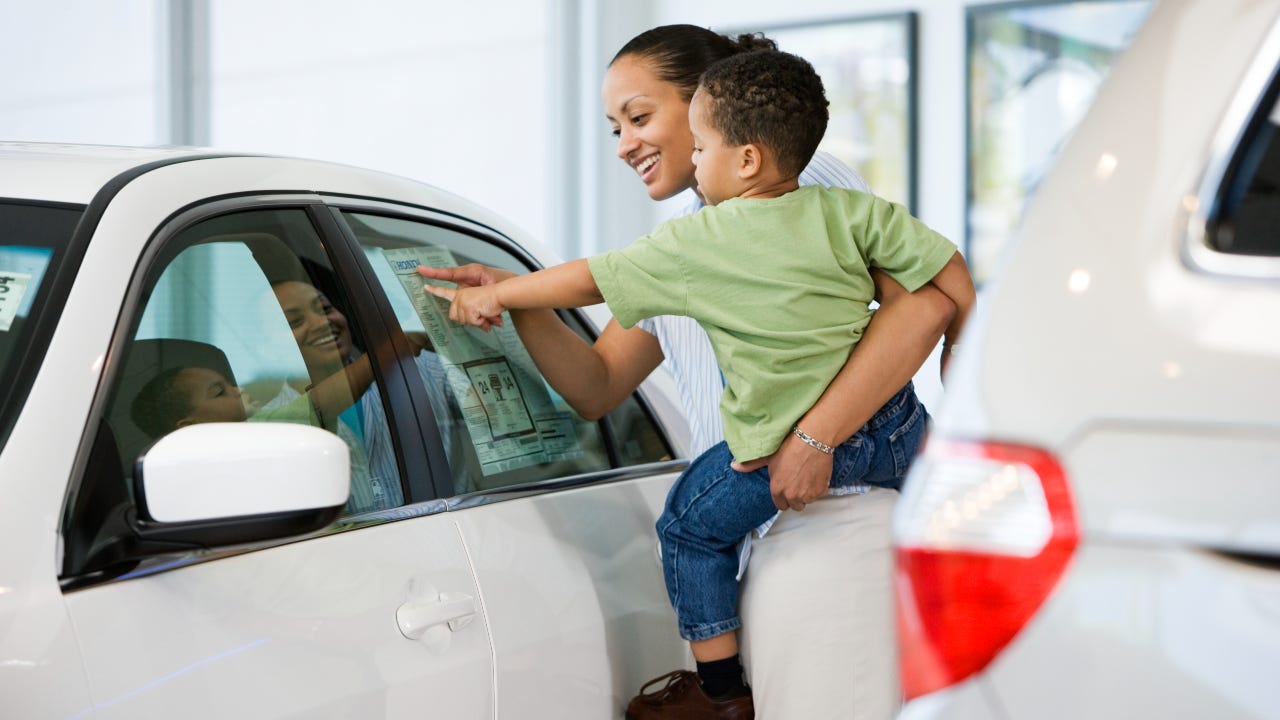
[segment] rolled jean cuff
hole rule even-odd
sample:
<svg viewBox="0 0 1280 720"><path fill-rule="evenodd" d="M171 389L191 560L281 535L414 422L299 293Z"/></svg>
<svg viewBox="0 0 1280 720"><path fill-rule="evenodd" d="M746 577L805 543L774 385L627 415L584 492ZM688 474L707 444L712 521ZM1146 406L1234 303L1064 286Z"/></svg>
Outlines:
<svg viewBox="0 0 1280 720"><path fill-rule="evenodd" d="M742 625L740 617L736 616L727 620L711 623L692 625L679 624L679 631L682 638L688 641L700 641L730 632L738 630Z"/></svg>

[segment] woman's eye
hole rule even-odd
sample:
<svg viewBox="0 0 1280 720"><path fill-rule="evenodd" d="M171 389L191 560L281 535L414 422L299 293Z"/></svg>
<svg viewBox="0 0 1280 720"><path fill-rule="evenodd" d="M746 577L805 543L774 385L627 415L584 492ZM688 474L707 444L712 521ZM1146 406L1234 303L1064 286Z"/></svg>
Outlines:
<svg viewBox="0 0 1280 720"><path fill-rule="evenodd" d="M613 137L618 138L620 137L620 128L618 127L611 128L610 133Z"/></svg>
<svg viewBox="0 0 1280 720"><path fill-rule="evenodd" d="M648 114L641 114L632 117L631 122L636 125L642 125L646 121L649 116Z"/></svg>

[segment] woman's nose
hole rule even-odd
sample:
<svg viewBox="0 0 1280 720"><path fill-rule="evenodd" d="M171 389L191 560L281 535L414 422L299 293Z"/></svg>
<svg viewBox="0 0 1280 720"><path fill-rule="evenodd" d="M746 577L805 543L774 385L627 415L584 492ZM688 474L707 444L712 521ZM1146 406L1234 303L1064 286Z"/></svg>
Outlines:
<svg viewBox="0 0 1280 720"><path fill-rule="evenodd" d="M635 135L627 129L623 128L619 132L617 148L616 154L620 159L627 160L629 155L637 149L640 143Z"/></svg>
<svg viewBox="0 0 1280 720"><path fill-rule="evenodd" d="M308 330L312 330L328 326L329 322L327 316L319 313L310 312L305 315L305 325Z"/></svg>

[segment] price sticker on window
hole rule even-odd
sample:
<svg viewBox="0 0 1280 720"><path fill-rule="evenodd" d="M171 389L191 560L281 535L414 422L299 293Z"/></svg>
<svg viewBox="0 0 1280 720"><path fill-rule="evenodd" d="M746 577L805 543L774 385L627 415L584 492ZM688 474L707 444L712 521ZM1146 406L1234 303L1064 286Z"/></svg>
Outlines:
<svg viewBox="0 0 1280 720"><path fill-rule="evenodd" d="M0 270L0 331L8 331L11 327L31 279L30 274Z"/></svg>

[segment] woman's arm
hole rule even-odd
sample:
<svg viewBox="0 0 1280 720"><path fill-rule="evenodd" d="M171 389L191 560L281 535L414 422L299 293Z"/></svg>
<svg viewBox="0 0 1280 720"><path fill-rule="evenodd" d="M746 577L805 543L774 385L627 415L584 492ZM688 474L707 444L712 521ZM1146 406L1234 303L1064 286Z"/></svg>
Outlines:
<svg viewBox="0 0 1280 720"><path fill-rule="evenodd" d="M963 329L976 299L976 290L966 263L962 255L958 251L933 279L930 284L936 287L952 301L957 309L945 332L945 340L941 368L944 374L951 358L951 349L958 347Z"/></svg>
<svg viewBox="0 0 1280 720"><path fill-rule="evenodd" d="M563 322L554 311L542 309L510 311L516 330L539 370L556 391L585 419L595 420L613 410L635 390L663 359L662 348L654 336L639 328L624 329L612 319L592 346ZM508 271L471 264L455 268L420 268L419 272L425 277L453 282L462 287L486 286L516 276Z"/></svg>
<svg viewBox="0 0 1280 720"><path fill-rule="evenodd" d="M912 293L880 271L872 271L881 304L843 368L812 407L797 423L808 435L832 446L839 445L855 433L895 394L912 378L935 347L956 314L956 307L943 291L929 284ZM769 458L740 466L747 469L768 463L775 505L780 509L803 509L807 503L827 493L832 469L832 457L816 450L789 434L775 453Z"/></svg>

